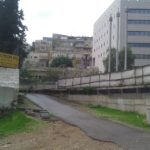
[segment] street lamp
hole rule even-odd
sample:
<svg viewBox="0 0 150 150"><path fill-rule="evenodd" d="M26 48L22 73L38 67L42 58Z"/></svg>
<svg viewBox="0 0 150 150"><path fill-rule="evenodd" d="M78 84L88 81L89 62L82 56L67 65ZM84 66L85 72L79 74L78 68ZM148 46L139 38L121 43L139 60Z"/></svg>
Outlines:
<svg viewBox="0 0 150 150"><path fill-rule="evenodd" d="M109 38L109 58L108 62L109 60L108 65L108 71L110 74L111 70L111 44L112 30L112 23L113 19L111 14L109 18L110 25Z"/></svg>
<svg viewBox="0 0 150 150"><path fill-rule="evenodd" d="M128 41L128 9L127 7L125 11L126 15L126 21L125 34L125 43L126 41L125 46L125 51L124 64L124 70L127 70L127 55Z"/></svg>
<svg viewBox="0 0 150 150"><path fill-rule="evenodd" d="M119 49L119 18L120 16L119 9L116 15L117 19L117 42L116 55L116 72L118 72L118 68L119 58L119 53L118 55Z"/></svg>

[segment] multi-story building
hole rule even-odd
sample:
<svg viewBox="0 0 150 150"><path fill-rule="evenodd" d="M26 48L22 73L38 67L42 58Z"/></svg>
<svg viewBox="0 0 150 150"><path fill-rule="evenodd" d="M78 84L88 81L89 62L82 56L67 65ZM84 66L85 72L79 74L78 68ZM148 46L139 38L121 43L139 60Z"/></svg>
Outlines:
<svg viewBox="0 0 150 150"><path fill-rule="evenodd" d="M49 53L35 52L31 51L28 55L28 56L25 61L25 66L28 68L43 68L48 67L49 59Z"/></svg>
<svg viewBox="0 0 150 150"><path fill-rule="evenodd" d="M41 40L36 40L36 41L32 43L33 49L35 52L48 52L52 51L52 38L47 37L43 37L43 39Z"/></svg>
<svg viewBox="0 0 150 150"><path fill-rule="evenodd" d="M36 40L36 41L32 43L32 49L29 53L27 58L26 59L24 63L24 67L31 68L41 68L48 67L50 59L52 58L52 38L48 37L43 37L43 39L41 40Z"/></svg>
<svg viewBox="0 0 150 150"><path fill-rule="evenodd" d="M27 59L25 61L26 66L32 68L32 67L37 68L44 67L48 67L49 62L53 61L51 60L59 56L63 56L68 57L73 60L73 64L75 67L86 68L92 64L92 41L93 41L92 37L76 37L58 34L53 34L53 36L52 38L44 37L43 40L36 40L32 45L32 50L28 55Z"/></svg>
<svg viewBox="0 0 150 150"><path fill-rule="evenodd" d="M125 47L129 46L132 50L132 51L135 56L134 65L136 66L140 66L150 64L150 0L115 0L112 4L103 14L96 22L94 25L93 46L92 56L93 60L93 65L94 65L99 68L100 72L104 72L104 68L103 61L107 56L109 52L109 48L110 40L111 42L111 47L116 49L118 44L119 50L120 50ZM112 30L110 28L110 15L112 18ZM111 41L110 39L110 31L112 31L111 33ZM119 13L120 15L117 14Z"/></svg>
<svg viewBox="0 0 150 150"><path fill-rule="evenodd" d="M86 68L88 66L90 66L92 61L91 57L92 51L92 42L93 38L91 37L77 37L64 35L58 34L53 34L53 43L52 41L53 52L52 57L54 58L60 56L65 56L75 60L74 62L78 62L78 66Z"/></svg>

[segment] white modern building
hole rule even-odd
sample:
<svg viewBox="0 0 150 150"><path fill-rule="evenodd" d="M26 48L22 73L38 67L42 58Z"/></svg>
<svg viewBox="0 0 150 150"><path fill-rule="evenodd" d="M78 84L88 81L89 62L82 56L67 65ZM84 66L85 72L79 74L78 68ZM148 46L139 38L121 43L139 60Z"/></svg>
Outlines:
<svg viewBox="0 0 150 150"><path fill-rule="evenodd" d="M120 50L125 47L129 46L132 50L133 54L135 54L135 58L134 65L137 66L141 66L145 65L150 64L150 0L115 0L112 4L103 14L96 22L94 25L93 46L92 57L94 66L98 67L100 72L104 72L103 60L105 59L109 52L110 40L111 42L111 48L118 48ZM112 25L110 25L110 16L112 16ZM117 15L119 11L120 16L117 16ZM110 32L111 34L111 41L110 38Z"/></svg>

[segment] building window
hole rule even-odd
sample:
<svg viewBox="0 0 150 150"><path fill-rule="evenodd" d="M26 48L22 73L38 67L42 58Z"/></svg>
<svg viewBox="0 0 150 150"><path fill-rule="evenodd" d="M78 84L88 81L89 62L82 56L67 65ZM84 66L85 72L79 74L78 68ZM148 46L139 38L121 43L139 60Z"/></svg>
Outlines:
<svg viewBox="0 0 150 150"><path fill-rule="evenodd" d="M150 24L150 20L128 20L128 24L142 24L149 25Z"/></svg>
<svg viewBox="0 0 150 150"><path fill-rule="evenodd" d="M150 9L128 9L128 13L137 13L146 14L150 14Z"/></svg>
<svg viewBox="0 0 150 150"><path fill-rule="evenodd" d="M128 31L128 35L131 36L150 36L150 31Z"/></svg>
<svg viewBox="0 0 150 150"><path fill-rule="evenodd" d="M150 43L129 43L127 44L131 47L137 47L150 48Z"/></svg>
<svg viewBox="0 0 150 150"><path fill-rule="evenodd" d="M93 59L93 66L95 66L95 56Z"/></svg>
<svg viewBox="0 0 150 150"><path fill-rule="evenodd" d="M142 54L135 54L135 58L138 59L150 59L150 55Z"/></svg>

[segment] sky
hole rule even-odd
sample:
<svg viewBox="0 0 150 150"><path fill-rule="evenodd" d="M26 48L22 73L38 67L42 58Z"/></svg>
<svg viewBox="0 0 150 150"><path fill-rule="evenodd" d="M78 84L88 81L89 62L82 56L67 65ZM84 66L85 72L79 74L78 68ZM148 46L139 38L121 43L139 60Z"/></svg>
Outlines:
<svg viewBox="0 0 150 150"><path fill-rule="evenodd" d="M33 41L38 40L43 38L41 37L52 37L52 34L55 33L67 35L78 36L93 36L93 26L96 21L102 14L111 4L114 0L20 0L19 6L24 12L24 24L28 27L28 31L26 32L27 36L27 41L30 45Z"/></svg>

